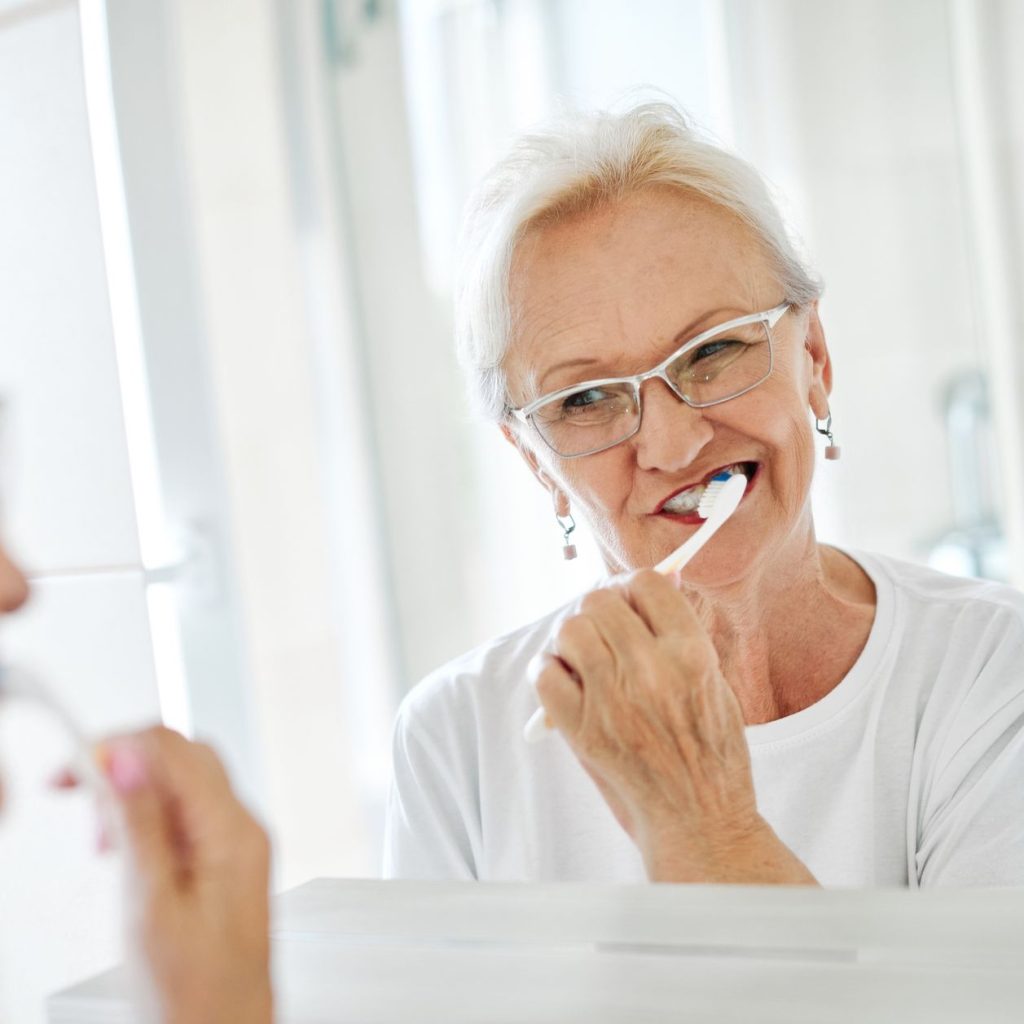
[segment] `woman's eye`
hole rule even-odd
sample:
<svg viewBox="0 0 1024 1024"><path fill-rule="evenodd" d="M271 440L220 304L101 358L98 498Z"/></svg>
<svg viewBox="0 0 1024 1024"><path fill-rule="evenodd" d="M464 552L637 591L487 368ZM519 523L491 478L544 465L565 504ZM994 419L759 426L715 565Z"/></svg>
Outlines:
<svg viewBox="0 0 1024 1024"><path fill-rule="evenodd" d="M691 362L696 362L713 357L732 348L743 345L742 342L731 340L715 340L699 346L693 353L691 357Z"/></svg>
<svg viewBox="0 0 1024 1024"><path fill-rule="evenodd" d="M581 409L588 409L608 400L610 396L603 390L596 388L591 388L571 394L565 398L562 404L563 410L570 412Z"/></svg>

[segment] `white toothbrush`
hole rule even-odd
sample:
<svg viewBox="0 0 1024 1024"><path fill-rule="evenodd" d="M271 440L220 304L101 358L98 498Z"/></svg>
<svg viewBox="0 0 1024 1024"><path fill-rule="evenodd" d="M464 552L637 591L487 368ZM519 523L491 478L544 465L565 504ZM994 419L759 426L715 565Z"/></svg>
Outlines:
<svg viewBox="0 0 1024 1024"><path fill-rule="evenodd" d="M87 787L101 800L105 798L107 791L107 782L94 761L91 744L79 727L75 719L53 695L51 691L36 674L21 666L13 666L7 663L0 663L0 700L7 698L23 699L44 707L56 720L67 735L72 745L72 763L68 766Z"/></svg>
<svg viewBox="0 0 1024 1024"><path fill-rule="evenodd" d="M706 520L697 531L676 550L655 566L656 571L663 574L670 574L682 570L735 511L743 497L748 480L744 474L736 473L725 479L723 474L712 479L701 498L697 513Z"/></svg>
<svg viewBox="0 0 1024 1024"><path fill-rule="evenodd" d="M713 478L707 486L698 506L698 513L705 521L698 530L679 547L654 567L658 573L669 574L681 571L735 511L745 493L747 478L743 474L737 473L728 476L721 474ZM524 739L531 744L538 742L553 731L542 706L531 716L524 729Z"/></svg>

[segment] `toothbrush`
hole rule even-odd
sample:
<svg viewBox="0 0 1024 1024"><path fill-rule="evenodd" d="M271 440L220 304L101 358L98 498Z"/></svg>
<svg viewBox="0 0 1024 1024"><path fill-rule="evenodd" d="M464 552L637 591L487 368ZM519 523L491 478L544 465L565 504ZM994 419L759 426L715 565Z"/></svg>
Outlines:
<svg viewBox="0 0 1024 1024"><path fill-rule="evenodd" d="M655 566L655 571L667 575L681 571L735 511L744 495L747 483L747 477L740 473L733 474L721 473L713 477L707 486L698 506L698 513L705 521L696 532L678 548ZM545 712L542 706L531 716L524 729L524 739L531 744L537 743L552 731Z"/></svg>
<svg viewBox="0 0 1024 1024"><path fill-rule="evenodd" d="M664 574L671 574L682 570L735 511L744 495L747 483L747 477L740 473L732 474L721 473L712 478L700 500L697 513L706 520L697 531L677 549L655 566L655 571Z"/></svg>
<svg viewBox="0 0 1024 1024"><path fill-rule="evenodd" d="M81 781L98 797L103 798L107 791L107 782L98 768L91 751L92 746L74 719L54 696L37 675L21 666L0 662L0 700L8 697L29 700L43 707L51 713L68 735L74 747L74 759L71 767Z"/></svg>

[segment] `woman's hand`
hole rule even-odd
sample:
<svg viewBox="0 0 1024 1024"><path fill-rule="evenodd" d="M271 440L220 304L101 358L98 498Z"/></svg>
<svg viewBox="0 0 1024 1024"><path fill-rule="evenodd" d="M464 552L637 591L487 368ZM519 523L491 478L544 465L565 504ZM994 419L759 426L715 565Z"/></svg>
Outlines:
<svg viewBox="0 0 1024 1024"><path fill-rule="evenodd" d="M265 832L234 796L225 772L214 751L165 728L156 728L103 743L97 756L115 795L117 822L127 857L129 941L143 956L142 966L156 1018L163 1024L268 1024L273 1016L269 963L269 880L270 846Z"/></svg>
<svg viewBox="0 0 1024 1024"><path fill-rule="evenodd" d="M720 670L717 652L689 602L670 579L648 569L583 597L577 614L566 620L557 633L553 652L537 662L534 681L539 698L553 725L560 730L641 852L651 880L677 881L814 882L813 877L758 815L741 708Z"/></svg>

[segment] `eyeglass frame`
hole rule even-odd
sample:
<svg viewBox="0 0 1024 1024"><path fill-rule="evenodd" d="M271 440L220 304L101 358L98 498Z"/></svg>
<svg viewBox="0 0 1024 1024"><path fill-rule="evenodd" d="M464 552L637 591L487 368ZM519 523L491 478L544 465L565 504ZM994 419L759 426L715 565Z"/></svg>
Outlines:
<svg viewBox="0 0 1024 1024"><path fill-rule="evenodd" d="M682 402L691 408L707 408L740 397L763 383L771 374L774 367L774 358L771 330L795 304L785 301L769 310L742 316L707 329L688 341L651 370L632 376L586 380L546 394L520 407L508 407L506 411L522 423L530 425L549 449L562 459L573 459L603 452L634 437L642 427L643 415L642 384L653 378L661 379ZM724 331L758 322L765 324L769 355L768 369L762 378L732 395L706 402L695 402L682 393L666 374L667 368L679 358L704 343L707 339ZM564 455L557 451L531 419L537 409L544 405L577 392L605 386L626 384L634 388L638 413L636 425L631 432L616 441L579 453Z"/></svg>

